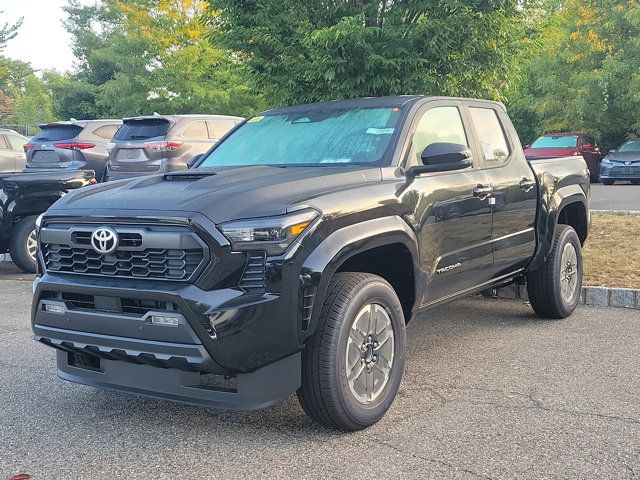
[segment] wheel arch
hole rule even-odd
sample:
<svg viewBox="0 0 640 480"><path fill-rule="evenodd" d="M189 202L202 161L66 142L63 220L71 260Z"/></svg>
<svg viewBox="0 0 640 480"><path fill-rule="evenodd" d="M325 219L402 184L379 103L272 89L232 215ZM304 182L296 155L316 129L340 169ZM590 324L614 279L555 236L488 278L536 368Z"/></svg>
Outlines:
<svg viewBox="0 0 640 480"><path fill-rule="evenodd" d="M309 256L302 267L301 278L304 286L315 291L314 300L306 336L311 335L315 330L323 303L331 277L337 272L354 271L377 274L388 281L397 293L403 307L405 321L409 321L416 311L421 278L418 260L417 243L414 233L400 217L393 216L375 219L352 225L336 231L327 237ZM407 277L402 279L403 269L409 269Z"/></svg>

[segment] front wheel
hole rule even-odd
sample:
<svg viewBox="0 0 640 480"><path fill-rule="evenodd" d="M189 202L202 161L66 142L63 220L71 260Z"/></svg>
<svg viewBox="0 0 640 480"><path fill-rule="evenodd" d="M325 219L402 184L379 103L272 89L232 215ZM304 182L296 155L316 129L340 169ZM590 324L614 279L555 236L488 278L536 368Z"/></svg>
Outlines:
<svg viewBox="0 0 640 480"><path fill-rule="evenodd" d="M9 251L14 264L19 268L26 273L35 273L36 269L37 242L36 229L36 222L37 216L30 216L22 219L14 226L9 243Z"/></svg>
<svg viewBox="0 0 640 480"><path fill-rule="evenodd" d="M555 234L552 248L544 264L534 271L527 273L527 286L530 303L537 315L543 318L560 319L568 317L577 307L582 289L583 271L581 244L577 234L571 226L565 225L558 225Z"/></svg>
<svg viewBox="0 0 640 480"><path fill-rule="evenodd" d="M372 274L344 272L334 275L330 282L327 295L322 308L317 330L307 341L303 356L302 385L297 394L304 411L314 420L326 426L346 431L356 431L376 423L388 410L396 396L404 369L405 343L405 322L401 304L393 288L381 277Z"/></svg>

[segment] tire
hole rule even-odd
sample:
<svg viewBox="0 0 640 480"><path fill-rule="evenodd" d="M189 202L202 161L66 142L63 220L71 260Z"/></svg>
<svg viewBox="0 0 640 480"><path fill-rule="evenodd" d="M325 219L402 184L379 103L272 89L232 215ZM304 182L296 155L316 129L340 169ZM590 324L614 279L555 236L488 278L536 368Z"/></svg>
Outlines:
<svg viewBox="0 0 640 480"><path fill-rule="evenodd" d="M613 185L615 181L611 179L602 179L602 184L607 185Z"/></svg>
<svg viewBox="0 0 640 480"><path fill-rule="evenodd" d="M630 181L634 185L640 185L640 179L635 179Z"/></svg>
<svg viewBox="0 0 640 480"><path fill-rule="evenodd" d="M590 182L593 183L600 183L600 177L599 173L593 173L592 175L591 173Z"/></svg>
<svg viewBox="0 0 640 480"><path fill-rule="evenodd" d="M9 250L12 260L16 266L26 273L36 273L36 261L35 252L29 242L34 238L30 236L35 233L35 223L38 216L30 216L22 219L14 226L9 243ZM33 256L30 251L35 254Z"/></svg>
<svg viewBox="0 0 640 480"><path fill-rule="evenodd" d="M578 304L582 287L583 273L583 266L581 244L577 234L573 228L567 225L558 225L554 236L553 245L545 263L536 270L527 274L527 286L530 303L538 316L542 318L553 319L563 319L572 314ZM571 251L575 252L575 258L572 258ZM572 279L571 281L564 280L567 278ZM567 266L569 261L572 267Z"/></svg>
<svg viewBox="0 0 640 480"><path fill-rule="evenodd" d="M322 309L316 332L307 340L302 363L302 384L297 393L300 403L308 416L322 425L344 431L357 431L372 425L382 418L392 404L398 390L404 369L405 345L405 322L401 304L393 288L379 276L363 273L338 273L332 277ZM361 334L360 329L365 330L373 307L377 324L371 336ZM391 364L386 381L383 372L389 359ZM347 377L348 372L352 373L355 379L352 384ZM388 328L379 330L381 322ZM373 378L373 384L366 383Z"/></svg>

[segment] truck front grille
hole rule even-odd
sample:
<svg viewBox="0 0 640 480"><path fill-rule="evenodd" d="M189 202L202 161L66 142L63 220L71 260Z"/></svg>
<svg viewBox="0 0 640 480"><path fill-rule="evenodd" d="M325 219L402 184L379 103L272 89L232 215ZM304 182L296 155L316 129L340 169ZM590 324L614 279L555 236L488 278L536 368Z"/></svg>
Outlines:
<svg viewBox="0 0 640 480"><path fill-rule="evenodd" d="M109 254L98 253L91 245L91 234L101 225L81 226L54 224L43 227L40 236L42 256L46 270L55 273L68 273L109 277L182 281L189 281L205 262L208 252L203 242L188 227L162 226L130 227L124 226L108 226L117 232L119 243L117 249Z"/></svg>

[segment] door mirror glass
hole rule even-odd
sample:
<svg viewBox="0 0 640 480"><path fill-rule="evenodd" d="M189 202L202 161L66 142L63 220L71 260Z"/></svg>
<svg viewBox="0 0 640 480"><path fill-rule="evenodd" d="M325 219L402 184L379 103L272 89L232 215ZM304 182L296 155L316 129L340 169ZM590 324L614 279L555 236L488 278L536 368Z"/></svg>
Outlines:
<svg viewBox="0 0 640 480"><path fill-rule="evenodd" d="M421 154L422 165L413 166L410 170L415 174L430 172L451 171L465 169L472 166L472 154L467 146L455 143L437 142L426 147Z"/></svg>
<svg viewBox="0 0 640 480"><path fill-rule="evenodd" d="M203 155L204 154L200 154L193 156L191 159L186 162L186 165L188 169L192 168L201 158Z"/></svg>

